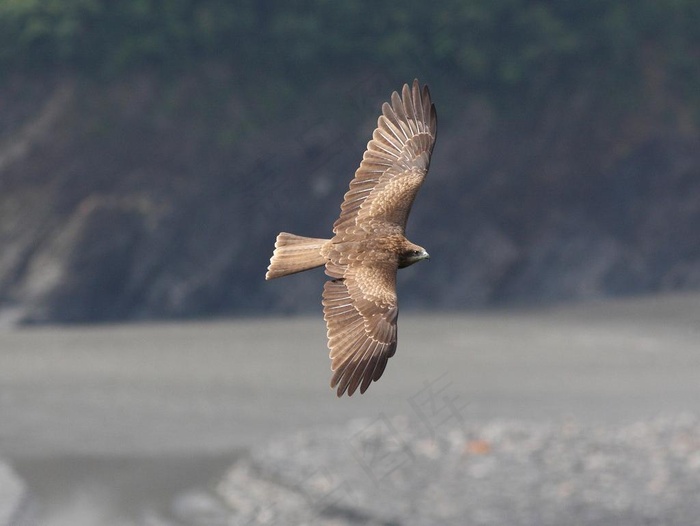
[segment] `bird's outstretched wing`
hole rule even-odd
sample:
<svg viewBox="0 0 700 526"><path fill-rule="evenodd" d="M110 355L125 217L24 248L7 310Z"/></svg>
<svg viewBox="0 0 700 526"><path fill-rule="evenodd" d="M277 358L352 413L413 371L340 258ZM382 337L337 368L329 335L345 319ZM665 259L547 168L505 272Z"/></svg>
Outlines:
<svg viewBox="0 0 700 526"><path fill-rule="evenodd" d="M333 229L336 234L350 233L358 227L368 229L373 223L380 222L398 228L403 232L415 196L428 170L437 130L437 117L427 86L421 87L415 79L411 87L404 84L401 97L396 91L391 95L391 104L383 103L382 112L359 167L341 206L341 214L334 224Z"/></svg>
<svg viewBox="0 0 700 526"><path fill-rule="evenodd" d="M388 358L394 355L396 348L398 306L395 287L396 265L386 264L348 266L343 278L326 282L323 293L324 318L328 328L328 344L332 361L331 368L334 372L331 382L331 388L336 388L339 398L347 391L350 397L359 386L361 394L365 392L371 382L379 379L385 369Z"/></svg>

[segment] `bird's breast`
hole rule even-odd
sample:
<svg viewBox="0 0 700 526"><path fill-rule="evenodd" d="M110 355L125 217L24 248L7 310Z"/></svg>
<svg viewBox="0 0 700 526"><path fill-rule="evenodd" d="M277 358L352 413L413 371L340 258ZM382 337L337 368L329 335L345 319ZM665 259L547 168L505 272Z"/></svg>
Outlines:
<svg viewBox="0 0 700 526"><path fill-rule="evenodd" d="M380 235L364 235L355 233L354 235L346 236L337 236L332 241L332 249L329 254L329 259L337 264L346 265L355 262L362 262L366 263L375 262L394 262L398 261L399 252L405 241L404 236L399 234L392 234L384 236Z"/></svg>

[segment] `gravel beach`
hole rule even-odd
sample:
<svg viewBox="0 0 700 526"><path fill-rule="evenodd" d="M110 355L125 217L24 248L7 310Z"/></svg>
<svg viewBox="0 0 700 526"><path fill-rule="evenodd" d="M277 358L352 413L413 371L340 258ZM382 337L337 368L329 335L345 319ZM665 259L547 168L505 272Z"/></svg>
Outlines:
<svg viewBox="0 0 700 526"><path fill-rule="evenodd" d="M232 511L226 524L249 525L288 524L418 526L443 525L476 525L551 526L564 524L634 526L645 524L684 526L697 525L700 517L700 422L694 415L686 414L622 426L583 426L573 421L543 424L505 420L441 424L440 428L425 427L426 422L398 418L351 422L346 426L323 432L303 433L259 447L232 468L218 488L218 494Z"/></svg>

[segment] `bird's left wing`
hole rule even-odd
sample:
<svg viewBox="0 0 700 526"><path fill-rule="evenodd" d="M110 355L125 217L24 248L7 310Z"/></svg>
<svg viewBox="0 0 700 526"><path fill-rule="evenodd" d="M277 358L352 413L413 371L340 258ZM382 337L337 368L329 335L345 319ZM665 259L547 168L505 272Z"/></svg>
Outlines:
<svg viewBox="0 0 700 526"><path fill-rule="evenodd" d="M328 342L333 373L331 387L336 388L339 398L347 391L350 397L359 386L361 394L365 392L371 382L381 377L389 357L393 356L396 351L398 306L395 287L396 265L384 264L348 266L343 278L326 282L323 293L324 318L328 329Z"/></svg>
<svg viewBox="0 0 700 526"><path fill-rule="evenodd" d="M382 113L348 191L341 206L341 214L334 224L333 231L339 235L379 222L398 227L403 231L415 196L428 170L437 131L437 116L427 85L422 88L415 79L412 86L404 85L401 96L395 91L391 97L391 104L383 103Z"/></svg>

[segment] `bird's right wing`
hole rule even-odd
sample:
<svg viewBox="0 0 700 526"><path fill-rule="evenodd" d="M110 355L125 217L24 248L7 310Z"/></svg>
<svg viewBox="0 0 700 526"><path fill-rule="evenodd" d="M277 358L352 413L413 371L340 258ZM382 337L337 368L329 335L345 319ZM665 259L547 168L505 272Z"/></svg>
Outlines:
<svg viewBox="0 0 700 526"><path fill-rule="evenodd" d="M336 388L339 397L347 392L350 397L358 387L363 394L371 382L380 379L389 357L393 356L396 351L398 306L395 288L396 265L361 265L346 269L344 278L326 282L323 293L324 318L328 329L328 344L332 361L331 368L334 372L330 387Z"/></svg>

